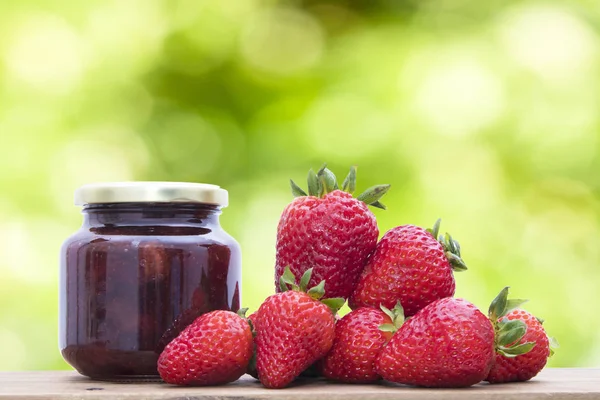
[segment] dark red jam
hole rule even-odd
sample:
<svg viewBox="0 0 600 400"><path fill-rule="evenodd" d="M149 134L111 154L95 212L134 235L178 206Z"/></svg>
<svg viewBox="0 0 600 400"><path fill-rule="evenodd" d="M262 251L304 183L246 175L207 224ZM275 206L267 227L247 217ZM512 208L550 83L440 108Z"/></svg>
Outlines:
<svg viewBox="0 0 600 400"><path fill-rule="evenodd" d="M61 254L60 299L60 349L65 360L82 374L95 379L114 380L152 379L158 377L156 366L158 357L165 346L199 315L217 309L238 310L240 306L241 260L239 244L219 226L220 207L202 203L107 203L86 205L83 210L84 220L82 228L64 243Z"/></svg>

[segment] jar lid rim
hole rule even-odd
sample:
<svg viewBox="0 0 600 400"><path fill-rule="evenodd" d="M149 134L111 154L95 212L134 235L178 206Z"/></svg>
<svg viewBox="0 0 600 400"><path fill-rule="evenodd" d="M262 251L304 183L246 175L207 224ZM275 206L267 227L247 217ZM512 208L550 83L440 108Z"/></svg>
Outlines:
<svg viewBox="0 0 600 400"><path fill-rule="evenodd" d="M127 182L102 182L86 184L75 190L74 197L74 203L78 206L83 206L88 204L109 203L140 202L177 202L198 203L216 205L224 207L228 206L228 192L217 185L204 183L156 181L131 181Z"/></svg>

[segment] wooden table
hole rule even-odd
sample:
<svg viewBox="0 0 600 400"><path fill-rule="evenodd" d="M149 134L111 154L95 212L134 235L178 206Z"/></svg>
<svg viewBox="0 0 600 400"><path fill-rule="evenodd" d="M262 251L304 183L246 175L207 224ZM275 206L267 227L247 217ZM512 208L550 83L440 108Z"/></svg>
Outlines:
<svg viewBox="0 0 600 400"><path fill-rule="evenodd" d="M560 400L600 399L600 369L546 369L537 377L527 383L495 385L481 384L465 389L423 389L383 383L371 385L353 385L332 383L321 380L303 380L286 389L278 390L267 390L248 375L236 382L225 386L200 388L177 387L160 383L143 383L129 384L92 381L73 372L64 371L56 372L0 372L0 399L50 399L54 400L97 399L133 399L138 398L151 399L188 400L204 399L208 400L229 399L243 400L252 399L299 399L314 400L322 398L329 400L347 400L362 399L379 400L392 399L489 400L533 399Z"/></svg>

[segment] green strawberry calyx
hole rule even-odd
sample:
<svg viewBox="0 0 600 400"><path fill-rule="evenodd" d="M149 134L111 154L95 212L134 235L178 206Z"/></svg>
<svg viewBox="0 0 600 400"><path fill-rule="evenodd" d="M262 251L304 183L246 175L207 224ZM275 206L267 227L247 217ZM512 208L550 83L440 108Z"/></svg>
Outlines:
<svg viewBox="0 0 600 400"><path fill-rule="evenodd" d="M313 287L308 288L308 284L311 278L313 269L311 268L305 271L301 278L299 283L296 282L296 278L289 266L286 266L282 275L280 276L279 281L281 292L292 290L303 292L308 294L312 299L320 301L331 309L334 316L345 303L345 298L332 298L322 299L325 294L325 280L321 280L320 283Z"/></svg>
<svg viewBox="0 0 600 400"><path fill-rule="evenodd" d="M405 321L404 310L399 300L393 309L389 309L383 305L380 305L380 309L391 319L392 323L381 324L378 328L384 332L390 332L394 333L402 326Z"/></svg>
<svg viewBox="0 0 600 400"><path fill-rule="evenodd" d="M452 237L449 233L445 233L445 235L439 235L439 231L441 222L441 219L438 219L432 228L426 229L430 234L439 241L443 248L446 256L451 265L452 269L457 272L464 271L468 269L464 261L461 257L461 250L459 242L452 238Z"/></svg>
<svg viewBox="0 0 600 400"><path fill-rule="evenodd" d="M311 196L322 198L327 194L335 190L340 190L336 177L331 170L328 169L325 163L316 173L310 168L307 179L308 189L308 194L292 180L290 180L291 190L294 197ZM361 194L356 197L356 199L377 208L386 209L386 206L379 201L386 194L390 187L390 184L374 185L367 189ZM353 194L356 188L356 180L357 166L352 166L348 174L342 184L341 190L351 194Z"/></svg>
<svg viewBox="0 0 600 400"><path fill-rule="evenodd" d="M513 358L529 352L537 343L531 342L520 343L527 331L527 326L525 322L521 320L510 320L505 316L512 311L519 308L529 300L521 299L508 299L509 287L505 287L492 302L488 311L488 316L494 327L496 352L508 358Z"/></svg>

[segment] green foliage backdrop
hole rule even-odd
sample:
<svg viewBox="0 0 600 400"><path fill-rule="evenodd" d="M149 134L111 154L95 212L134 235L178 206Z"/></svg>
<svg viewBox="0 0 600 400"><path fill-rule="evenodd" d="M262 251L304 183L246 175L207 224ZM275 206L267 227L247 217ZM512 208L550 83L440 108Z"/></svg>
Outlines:
<svg viewBox="0 0 600 400"><path fill-rule="evenodd" d="M351 164L359 165L359 190L376 183L393 184L385 200L389 211L376 210L381 232L406 222L428 226L442 216L442 228L460 240L470 271L457 275L457 294L484 308L502 287L510 284L513 296L530 298L529 310L546 319L546 329L562 343L551 366L600 366L600 320L597 316L600 250L599 98L600 88L600 5L596 2L440 0L315 1L91 0L0 1L0 370L68 368L57 351L57 266L60 243L79 227L80 214L72 204L73 189L87 182L119 180L163 180L212 182L229 189L231 201L221 223L242 244L244 259L243 302L254 310L271 291L276 226L281 211L290 199L288 179L302 180L309 167L318 168L325 160L342 178Z"/></svg>

